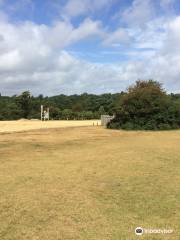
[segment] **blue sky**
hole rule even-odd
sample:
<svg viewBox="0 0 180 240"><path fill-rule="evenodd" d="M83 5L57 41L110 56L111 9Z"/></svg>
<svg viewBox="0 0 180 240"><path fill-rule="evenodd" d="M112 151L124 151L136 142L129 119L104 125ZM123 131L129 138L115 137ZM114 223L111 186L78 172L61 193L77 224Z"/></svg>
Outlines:
<svg viewBox="0 0 180 240"><path fill-rule="evenodd" d="M46 95L53 95L62 93L69 94L88 92L98 94L106 92L119 92L126 89L129 84L133 84L138 79L154 79L160 81L169 92L180 92L180 4L178 0L68 0L0 0L0 92L4 95L9 95L18 94L25 90L29 90L36 95L42 93Z"/></svg>

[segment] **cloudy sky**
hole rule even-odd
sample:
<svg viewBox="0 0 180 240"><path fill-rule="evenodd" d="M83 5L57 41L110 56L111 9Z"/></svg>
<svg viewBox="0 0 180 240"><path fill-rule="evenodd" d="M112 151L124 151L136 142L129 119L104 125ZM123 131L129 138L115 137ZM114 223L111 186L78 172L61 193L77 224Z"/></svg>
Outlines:
<svg viewBox="0 0 180 240"><path fill-rule="evenodd" d="M165 88L170 92L180 92L180 0L0 0L0 91L2 95L9 95L18 94L25 90L29 90L35 95L41 94L48 95L56 95L61 93L68 94L81 93L85 92L98 94L108 92L118 92L124 90L138 79L155 79L163 83Z"/></svg>

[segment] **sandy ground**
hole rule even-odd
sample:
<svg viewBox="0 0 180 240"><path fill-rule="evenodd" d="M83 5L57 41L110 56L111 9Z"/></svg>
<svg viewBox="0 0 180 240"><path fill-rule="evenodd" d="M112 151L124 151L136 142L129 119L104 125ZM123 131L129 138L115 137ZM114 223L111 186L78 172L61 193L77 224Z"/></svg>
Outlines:
<svg viewBox="0 0 180 240"><path fill-rule="evenodd" d="M43 122L36 120L21 120L17 121L0 121L0 131L1 133L6 132L15 132L31 130L37 129L52 128L60 128L69 127L88 126L93 126L93 122L95 126L96 124L100 125L101 124L100 120L92 120L74 121L62 121L64 120L50 121Z"/></svg>

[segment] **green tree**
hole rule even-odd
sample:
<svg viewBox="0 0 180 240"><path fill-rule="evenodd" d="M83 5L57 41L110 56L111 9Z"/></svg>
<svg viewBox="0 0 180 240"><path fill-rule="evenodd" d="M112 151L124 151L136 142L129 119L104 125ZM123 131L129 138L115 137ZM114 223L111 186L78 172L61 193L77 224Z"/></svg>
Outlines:
<svg viewBox="0 0 180 240"><path fill-rule="evenodd" d="M136 129L143 129L148 130L165 129L178 128L180 125L180 116L177 108L170 98L166 93L159 82L151 80L148 81L137 81L135 85L129 87L127 93L122 97L121 104L118 111L116 112L116 116L108 125L109 128Z"/></svg>
<svg viewBox="0 0 180 240"><path fill-rule="evenodd" d="M105 110L103 106L100 106L99 111L98 111L100 115L102 115L106 114Z"/></svg>
<svg viewBox="0 0 180 240"><path fill-rule="evenodd" d="M16 96L16 101L19 107L21 108L23 115L24 118L28 118L29 114L30 115L32 107L32 99L31 95L29 91L26 91L24 92L20 95L17 97Z"/></svg>
<svg viewBox="0 0 180 240"><path fill-rule="evenodd" d="M61 113L59 109L60 108L55 107L51 107L50 110L50 118L54 120L57 120L61 118Z"/></svg>
<svg viewBox="0 0 180 240"><path fill-rule="evenodd" d="M74 115L71 109L64 109L61 114L62 114L62 119L69 120L73 119L74 117Z"/></svg>

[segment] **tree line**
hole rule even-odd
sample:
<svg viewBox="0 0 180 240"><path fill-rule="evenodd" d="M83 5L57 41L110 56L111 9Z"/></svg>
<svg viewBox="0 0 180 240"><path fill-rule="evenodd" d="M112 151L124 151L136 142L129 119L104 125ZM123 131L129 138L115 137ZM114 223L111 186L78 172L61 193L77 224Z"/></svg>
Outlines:
<svg viewBox="0 0 180 240"><path fill-rule="evenodd" d="M173 129L180 128L180 94L167 94L160 83L152 80L144 81L139 80L134 85L129 87L126 92L117 93L113 94L109 93L99 95L84 93L80 95L71 95L69 96L62 94L50 97L41 95L37 96L33 96L28 90L19 95L9 96L0 96L0 120L15 120L23 118L30 119L40 119L40 106L43 105L50 108L50 119L59 120L59 119L66 120L74 120L97 119L104 114L115 115L115 118L108 124L108 128L139 130L150 130Z"/></svg>
<svg viewBox="0 0 180 240"><path fill-rule="evenodd" d="M45 108L48 107L50 108L50 119L58 120L59 119L79 120L88 119L98 119L103 114L113 114L118 106L120 100L124 93L124 92L113 94L110 93L98 95L92 94L84 93L80 95L71 95L69 96L62 94L55 96L50 97L41 95L37 96L33 96L28 90L19 95L9 96L0 96L0 120L15 120L23 118L28 119L40 119L40 106L44 105Z"/></svg>

